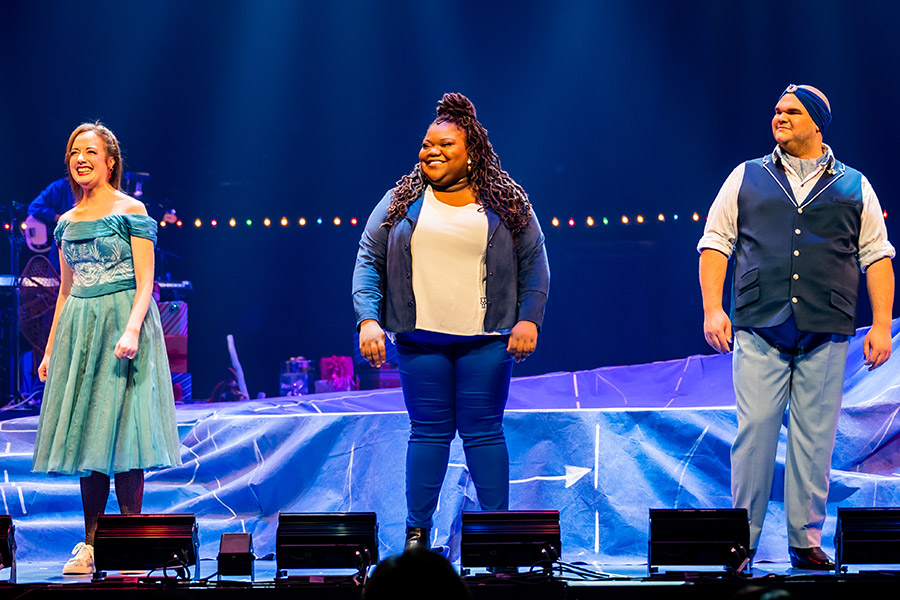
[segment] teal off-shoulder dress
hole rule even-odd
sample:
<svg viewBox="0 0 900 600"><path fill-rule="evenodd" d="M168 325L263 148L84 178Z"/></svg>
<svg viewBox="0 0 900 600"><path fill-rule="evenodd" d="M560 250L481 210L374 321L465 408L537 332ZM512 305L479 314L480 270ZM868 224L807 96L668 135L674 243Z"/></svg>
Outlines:
<svg viewBox="0 0 900 600"><path fill-rule="evenodd" d="M86 476L94 471L110 475L135 469L159 468L181 464L171 379L159 313L155 302L151 301L141 329L137 354L133 360L115 358L114 349L127 324L135 295L135 280L130 237L134 236L156 241L157 223L147 215L115 214L93 221L60 221L55 231L56 240L73 274L72 289L58 318L41 409L33 459L33 471Z"/></svg>

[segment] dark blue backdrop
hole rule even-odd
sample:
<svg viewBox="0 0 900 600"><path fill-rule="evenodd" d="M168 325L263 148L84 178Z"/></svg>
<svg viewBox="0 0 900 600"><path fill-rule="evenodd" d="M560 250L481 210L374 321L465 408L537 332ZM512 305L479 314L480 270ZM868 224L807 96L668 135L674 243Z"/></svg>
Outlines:
<svg viewBox="0 0 900 600"><path fill-rule="evenodd" d="M278 362L298 353L313 357L351 352L353 329L348 284L359 230L345 224L351 216L363 220L383 192L414 165L418 144L443 91L463 91L474 101L506 169L527 189L547 231L553 216L576 219L579 226L547 232L554 282L538 353L516 369L518 374L651 361L705 352L694 246L703 225L684 218L696 211L703 215L722 181L737 163L772 149L769 119L778 94L790 82L809 82L827 91L836 115L827 139L841 159L867 173L889 213L896 204L897 185L891 174L897 128L892 99L898 96L896 30L900 5L886 1L656 1L480 2L223 0L186 2L181 0L75 3L40 0L7 1L0 24L0 162L4 167L2 201L28 202L49 181L64 174L62 156L67 135L80 121L100 118L112 127L125 148L127 168L152 173L144 200L176 208L185 221L253 217L254 227L231 230L186 229L163 232L161 247L182 257L164 265L173 277L193 280L189 361L197 395L206 396L228 365L224 336L234 333L252 392L276 393ZM343 218L345 225L263 231L258 222L282 217ZM662 211L668 222L586 229L583 218L644 214L652 220Z"/></svg>

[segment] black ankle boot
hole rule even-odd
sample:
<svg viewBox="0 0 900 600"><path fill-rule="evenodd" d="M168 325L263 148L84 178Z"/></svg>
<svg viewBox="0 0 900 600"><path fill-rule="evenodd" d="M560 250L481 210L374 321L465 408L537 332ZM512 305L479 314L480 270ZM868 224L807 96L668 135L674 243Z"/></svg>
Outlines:
<svg viewBox="0 0 900 600"><path fill-rule="evenodd" d="M406 532L406 539L404 549L404 551L409 550L415 547L422 547L426 549L430 549L429 537L430 531L428 528L411 527L407 527Z"/></svg>

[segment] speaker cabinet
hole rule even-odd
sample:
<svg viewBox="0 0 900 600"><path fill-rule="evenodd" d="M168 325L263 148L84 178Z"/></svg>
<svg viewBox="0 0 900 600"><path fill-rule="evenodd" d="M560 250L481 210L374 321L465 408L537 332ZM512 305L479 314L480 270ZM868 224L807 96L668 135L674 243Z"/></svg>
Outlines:
<svg viewBox="0 0 900 600"><path fill-rule="evenodd" d="M191 514L137 514L133 515L103 515L99 517L94 548L95 566L98 571L143 569L152 570L167 568L186 568L196 564L194 578L199 578L198 547L198 534L195 516Z"/></svg>
<svg viewBox="0 0 900 600"><path fill-rule="evenodd" d="M714 509L649 509L650 526L648 557L648 566L650 573L656 573L658 566L689 566L693 565L720 566L733 570L743 570L749 559L749 523L747 509L718 508Z"/></svg>
<svg viewBox="0 0 900 600"><path fill-rule="evenodd" d="M461 564L467 567L519 567L540 564L548 565L558 560L561 554L561 536L558 510L540 511L498 511L464 512L462 518L461 547Z"/></svg>

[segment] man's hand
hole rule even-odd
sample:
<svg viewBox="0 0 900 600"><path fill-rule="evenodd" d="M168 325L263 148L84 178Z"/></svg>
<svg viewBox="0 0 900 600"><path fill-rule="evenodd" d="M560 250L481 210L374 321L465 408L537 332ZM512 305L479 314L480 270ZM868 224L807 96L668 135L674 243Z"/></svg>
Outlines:
<svg viewBox="0 0 900 600"><path fill-rule="evenodd" d="M372 319L367 319L360 324L359 340L361 355L368 361L370 365L376 368L380 368L386 361L385 340L385 333L376 320Z"/></svg>
<svg viewBox="0 0 900 600"><path fill-rule="evenodd" d="M537 327L535 323L523 320L518 322L513 328L511 332L508 344L507 351L514 357L516 362L520 362L523 360L535 350L538 336Z"/></svg>
<svg viewBox="0 0 900 600"><path fill-rule="evenodd" d="M864 338L863 353L870 371L882 365L890 358L892 351L892 341L890 327L873 325L870 330Z"/></svg>
<svg viewBox="0 0 900 600"><path fill-rule="evenodd" d="M704 336L708 344L719 353L727 353L731 351L732 335L732 325L730 319L722 309L718 309L705 314L704 323Z"/></svg>

